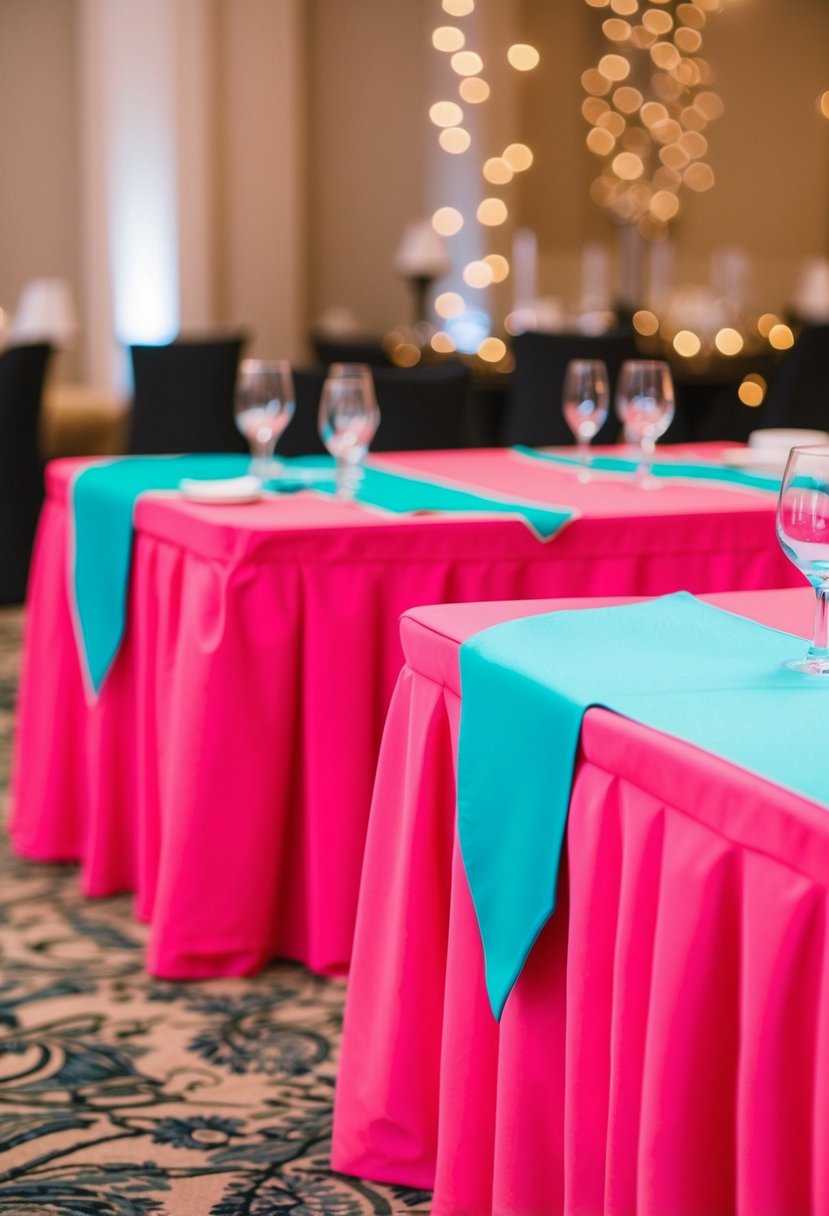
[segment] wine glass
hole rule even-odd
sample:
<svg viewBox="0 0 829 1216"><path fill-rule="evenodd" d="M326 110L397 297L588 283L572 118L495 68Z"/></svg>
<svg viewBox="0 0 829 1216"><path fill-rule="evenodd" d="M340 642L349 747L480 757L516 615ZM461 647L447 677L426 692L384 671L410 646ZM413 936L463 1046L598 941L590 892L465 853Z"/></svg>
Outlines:
<svg viewBox="0 0 829 1216"><path fill-rule="evenodd" d="M793 447L789 455L780 490L777 509L777 537L786 555L798 568L814 588L817 596L813 641L804 657L783 664L791 669L815 675L829 675L829 445Z"/></svg>
<svg viewBox="0 0 829 1216"><path fill-rule="evenodd" d="M328 451L336 460L337 496L352 497L362 476L362 463L380 421L380 414L375 395L371 371L368 365L341 363L331 365L323 387L319 410L319 433Z"/></svg>
<svg viewBox="0 0 829 1216"><path fill-rule="evenodd" d="M292 418L295 410L295 396L290 362L253 359L245 359L240 365L235 398L235 424L250 445L251 455L250 473L261 482L278 473L271 464L276 442Z"/></svg>
<svg viewBox="0 0 829 1216"><path fill-rule="evenodd" d="M670 369L666 362L655 360L627 360L622 365L616 392L615 408L628 440L638 444L640 451L640 463L637 472L641 487L652 488L660 484L649 475L656 441L666 431L674 416L674 392Z"/></svg>
<svg viewBox="0 0 829 1216"><path fill-rule="evenodd" d="M608 412L609 397L607 368L602 360L572 360L567 364L562 394L562 408L565 421L575 438L581 465L578 476L581 481L589 479L589 445L606 420Z"/></svg>

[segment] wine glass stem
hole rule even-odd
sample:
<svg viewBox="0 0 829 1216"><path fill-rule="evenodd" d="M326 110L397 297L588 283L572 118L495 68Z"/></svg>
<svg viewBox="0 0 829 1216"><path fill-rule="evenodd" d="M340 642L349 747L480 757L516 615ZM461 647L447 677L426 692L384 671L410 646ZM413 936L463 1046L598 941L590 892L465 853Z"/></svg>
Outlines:
<svg viewBox="0 0 829 1216"><path fill-rule="evenodd" d="M578 479L581 481L589 480L590 456L590 446L589 441L579 437L577 440L577 452L580 464Z"/></svg>
<svg viewBox="0 0 829 1216"><path fill-rule="evenodd" d="M814 657L829 657L829 584L821 584L815 588L816 594L816 602L813 637L813 641L808 654Z"/></svg>
<svg viewBox="0 0 829 1216"><path fill-rule="evenodd" d="M646 482L649 480L655 445L654 439L648 436L643 436L640 441L640 462L637 471L637 476L641 481Z"/></svg>
<svg viewBox="0 0 829 1216"><path fill-rule="evenodd" d="M269 451L261 446L257 445L252 445L252 456L250 468L250 474L263 483L267 480L269 471Z"/></svg>

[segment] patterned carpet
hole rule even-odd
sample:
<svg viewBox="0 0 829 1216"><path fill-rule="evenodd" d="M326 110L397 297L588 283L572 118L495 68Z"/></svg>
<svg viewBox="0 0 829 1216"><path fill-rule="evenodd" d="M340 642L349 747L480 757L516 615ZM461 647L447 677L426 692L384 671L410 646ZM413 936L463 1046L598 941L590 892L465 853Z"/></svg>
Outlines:
<svg viewBox="0 0 829 1216"><path fill-rule="evenodd" d="M277 965L255 979L176 984L153 980L142 971L144 929L133 919L129 897L90 902L79 897L75 868L24 863L12 857L0 832L0 1185L0 1215L36 1216L261 1216L290 1213L294 1216L428 1213L429 1194L371 1184L332 1173L328 1166L332 1106L344 989L343 982L321 979L294 965ZM4 802L22 617L19 610L0 609L0 796Z"/></svg>

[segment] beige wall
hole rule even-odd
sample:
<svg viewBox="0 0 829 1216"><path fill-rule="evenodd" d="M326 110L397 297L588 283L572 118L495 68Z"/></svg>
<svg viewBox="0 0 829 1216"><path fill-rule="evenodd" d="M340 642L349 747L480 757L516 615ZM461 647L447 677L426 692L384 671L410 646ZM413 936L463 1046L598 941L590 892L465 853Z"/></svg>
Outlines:
<svg viewBox="0 0 829 1216"><path fill-rule="evenodd" d="M310 19L308 60L309 168L308 191L309 215L308 275L310 319L333 306L350 305L366 332L382 332L410 316L412 303L391 265L405 225L422 218L426 207L425 160L427 134L424 113L425 79L430 53L426 0L306 0Z"/></svg>
<svg viewBox="0 0 829 1216"><path fill-rule="evenodd" d="M435 155L435 133L426 116L438 79L428 33L441 14L438 0L211 0L211 23L200 51L209 83L208 162L214 166L202 219L209 229L193 245L207 245L206 266L191 267L188 314L229 324L251 327L259 353L299 355L311 320L333 305L350 305L366 331L382 332L411 313L410 296L391 265L404 225L432 211L454 166ZM676 230L679 278L703 281L715 246L742 244L756 259L759 306L778 307L790 297L798 264L808 254L829 252L829 123L816 113L816 98L829 84L829 5L826 0L725 0L725 11L709 21L704 50L716 70L727 113L710 129L711 161L719 182L711 194L690 198ZM37 274L69 277L81 301L85 196L79 135L81 0L0 0L0 305L13 308L23 281ZM542 292L574 295L577 288L580 249L587 240L614 242L614 228L586 196L595 165L585 150L579 75L596 56L602 13L578 0L479 0L479 36L493 46L512 34L538 44L544 60L540 71L504 85L497 108L478 127L496 145L506 132L533 145L537 160L531 171L508 188L512 222L538 231ZM490 235L489 248L496 248L506 232ZM188 129L205 131L201 118Z"/></svg>
<svg viewBox="0 0 829 1216"><path fill-rule="evenodd" d="M673 234L678 253L676 273L679 280L706 281L711 250L725 245L745 248L755 261L756 299L759 307L777 307L790 298L799 262L809 254L829 253L829 122L819 116L815 101L829 85L829 3L825 0L724 0L723 12L708 18L702 52L717 72L716 88L725 102L725 114L707 131L717 186L705 195L687 195ZM584 242L598 239L613 247L617 238L612 224L587 195L598 162L584 148L587 125L579 113L582 70L594 64L602 46L601 23L608 12L574 0L551 4L522 0L524 28L544 55L544 67L522 86L522 114L528 141L540 155L523 185L521 219L539 233L541 292L573 296L578 289L579 249Z"/></svg>
<svg viewBox="0 0 829 1216"><path fill-rule="evenodd" d="M80 269L79 240L78 120L76 99L75 3L50 0L0 0L0 261L0 308L14 309L24 281L37 276L56 276L68 279L78 293Z"/></svg>
<svg viewBox="0 0 829 1216"><path fill-rule="evenodd" d="M242 327L251 334L249 353L267 357L302 358L304 348L306 296L305 249L306 200L305 195L305 14L302 0L217 0L216 101L217 283L218 319L227 325Z"/></svg>

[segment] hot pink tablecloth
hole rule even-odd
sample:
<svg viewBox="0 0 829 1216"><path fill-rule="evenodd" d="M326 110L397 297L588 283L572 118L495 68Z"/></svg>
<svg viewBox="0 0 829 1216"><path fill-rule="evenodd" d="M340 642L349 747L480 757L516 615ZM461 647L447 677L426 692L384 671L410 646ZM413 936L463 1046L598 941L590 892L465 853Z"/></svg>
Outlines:
<svg viewBox="0 0 829 1216"><path fill-rule="evenodd" d="M459 713L458 646L472 632L504 619L578 605L577 601L425 608L404 616L402 634L407 660L394 695L380 755L350 978L335 1113L333 1166L358 1175L435 1189L434 1216L818 1216L829 1211L829 979L826 926L829 879L829 813L679 742L596 708L587 713L568 823L566 890L496 1024L485 995L480 940L454 832L454 771ZM707 597L766 624L809 634L813 595L808 589Z"/></svg>
<svg viewBox="0 0 829 1216"><path fill-rule="evenodd" d="M138 915L151 923L147 965L156 975L190 977L251 972L277 954L297 958L322 971L348 965L372 780L385 714L401 661L397 618L414 604L572 594L641 594L787 585L799 577L774 539L772 495L693 484L643 491L629 480L601 479L583 486L574 474L503 451L385 456L382 463L543 501L571 502L582 515L546 545L515 519L396 518L307 492L246 505L210 506L159 493L139 500L126 639L96 704L84 699L66 589L67 484L82 462L65 460L51 464L30 585L14 780L12 839L19 853L42 859L81 859L83 890L91 896L134 889Z"/></svg>

